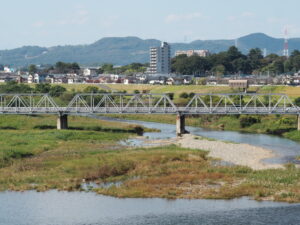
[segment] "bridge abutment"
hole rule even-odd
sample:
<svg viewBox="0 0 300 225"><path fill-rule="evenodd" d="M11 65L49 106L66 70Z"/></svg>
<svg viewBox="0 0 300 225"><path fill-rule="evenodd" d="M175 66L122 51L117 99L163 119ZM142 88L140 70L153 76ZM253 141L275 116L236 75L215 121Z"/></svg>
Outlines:
<svg viewBox="0 0 300 225"><path fill-rule="evenodd" d="M60 114L59 116L58 114L57 123L57 129L59 130L63 130L68 129L68 115L64 115Z"/></svg>
<svg viewBox="0 0 300 225"><path fill-rule="evenodd" d="M176 121L176 135L179 136L183 136L181 135L189 133L185 128L185 115L181 114L177 114Z"/></svg>

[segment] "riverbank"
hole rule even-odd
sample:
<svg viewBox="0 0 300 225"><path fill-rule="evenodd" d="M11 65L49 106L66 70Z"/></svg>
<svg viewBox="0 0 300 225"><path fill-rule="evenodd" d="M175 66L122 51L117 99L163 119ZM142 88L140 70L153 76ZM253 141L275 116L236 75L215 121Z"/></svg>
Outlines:
<svg viewBox="0 0 300 225"><path fill-rule="evenodd" d="M250 168L254 170L277 169L283 169L285 165L277 164L268 164L263 162L264 159L272 158L276 156L271 150L266 149L247 144L243 144L226 142L212 139L205 138L189 134L182 135L184 136L165 140L145 140L145 143L158 146L164 146L172 144L185 148L194 149L200 149L208 151L208 156L213 158L220 159L223 161L231 163L235 165L245 166Z"/></svg>

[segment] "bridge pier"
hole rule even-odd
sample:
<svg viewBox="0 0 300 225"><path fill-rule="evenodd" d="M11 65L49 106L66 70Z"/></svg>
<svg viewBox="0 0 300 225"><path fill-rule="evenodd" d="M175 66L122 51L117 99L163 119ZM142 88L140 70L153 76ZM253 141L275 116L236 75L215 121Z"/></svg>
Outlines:
<svg viewBox="0 0 300 225"><path fill-rule="evenodd" d="M176 121L176 135L179 136L183 136L181 135L189 133L185 128L185 115L181 114L177 114Z"/></svg>
<svg viewBox="0 0 300 225"><path fill-rule="evenodd" d="M63 130L68 129L68 116L66 115L59 114L57 120L57 129L59 130Z"/></svg>

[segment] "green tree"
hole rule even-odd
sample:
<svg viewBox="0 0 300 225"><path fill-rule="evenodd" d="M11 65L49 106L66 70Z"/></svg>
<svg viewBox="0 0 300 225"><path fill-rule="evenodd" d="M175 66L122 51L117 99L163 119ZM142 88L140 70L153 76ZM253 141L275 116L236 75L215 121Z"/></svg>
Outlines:
<svg viewBox="0 0 300 225"><path fill-rule="evenodd" d="M216 66L212 69L216 76L220 77L224 75L226 71L226 69L224 65L218 65Z"/></svg>
<svg viewBox="0 0 300 225"><path fill-rule="evenodd" d="M252 68L252 70L255 70L260 68L262 63L261 61L263 58L262 51L258 48L254 48L249 51L248 58L250 62L250 64Z"/></svg>
<svg viewBox="0 0 300 225"><path fill-rule="evenodd" d="M85 93L98 93L99 92L99 88L94 86L90 86L86 87L83 91Z"/></svg>
<svg viewBox="0 0 300 225"><path fill-rule="evenodd" d="M32 64L28 67L28 72L31 74L33 74L37 72L37 68L36 65Z"/></svg>
<svg viewBox="0 0 300 225"><path fill-rule="evenodd" d="M58 85L54 85L56 86L52 86L49 92L50 96L54 97L58 97L65 93L66 92L66 88L63 87Z"/></svg>
<svg viewBox="0 0 300 225"><path fill-rule="evenodd" d="M65 63L60 61L55 64L55 68L56 72L61 73L67 73L74 72L78 72L79 69L80 71L80 65L79 67L78 63Z"/></svg>
<svg viewBox="0 0 300 225"><path fill-rule="evenodd" d="M38 83L40 84L36 84L35 88L35 92L38 93L49 93L51 88L51 85L47 83Z"/></svg>
<svg viewBox="0 0 300 225"><path fill-rule="evenodd" d="M227 56L230 61L232 61L240 58L244 55L234 46L232 46L228 49L227 54Z"/></svg>
<svg viewBox="0 0 300 225"><path fill-rule="evenodd" d="M5 85L0 85L0 93L29 93L33 91L31 87L27 85L23 84L18 84L18 83L14 81L11 81L4 84Z"/></svg>
<svg viewBox="0 0 300 225"><path fill-rule="evenodd" d="M101 67L101 68L104 72L105 73L113 73L114 72L114 68L113 64L103 64Z"/></svg>

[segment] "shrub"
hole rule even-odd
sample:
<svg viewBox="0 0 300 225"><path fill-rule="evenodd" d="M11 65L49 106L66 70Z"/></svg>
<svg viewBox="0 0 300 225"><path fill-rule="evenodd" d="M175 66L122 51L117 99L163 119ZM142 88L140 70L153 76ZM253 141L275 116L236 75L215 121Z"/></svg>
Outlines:
<svg viewBox="0 0 300 225"><path fill-rule="evenodd" d="M294 101L297 106L300 106L300 97L297 97Z"/></svg>
<svg viewBox="0 0 300 225"><path fill-rule="evenodd" d="M33 91L31 87L27 85L23 84L18 84L18 83L14 81L10 81L5 84L0 86L0 92L3 93L29 93Z"/></svg>
<svg viewBox="0 0 300 225"><path fill-rule="evenodd" d="M292 125L296 123L295 122L292 118L288 118L284 117L282 118L281 118L279 122L280 122L280 124L288 125Z"/></svg>
<svg viewBox="0 0 300 225"><path fill-rule="evenodd" d="M35 92L38 93L49 93L50 89L51 89L51 85L48 83L38 83L40 84L36 84L35 88Z"/></svg>
<svg viewBox="0 0 300 225"><path fill-rule="evenodd" d="M167 93L167 95L172 101L174 98L174 93Z"/></svg>
<svg viewBox="0 0 300 225"><path fill-rule="evenodd" d="M65 92L67 93L63 93L60 98L63 102L69 102L74 98L75 94L76 93L71 93Z"/></svg>
<svg viewBox="0 0 300 225"><path fill-rule="evenodd" d="M186 98L184 99L189 98L189 94L185 92L181 93L179 97L182 98Z"/></svg>
<svg viewBox="0 0 300 225"><path fill-rule="evenodd" d="M240 127L243 128L248 127L256 123L260 123L261 122L259 117L249 116L241 116L240 119Z"/></svg>
<svg viewBox="0 0 300 225"><path fill-rule="evenodd" d="M139 135L140 136L142 136L144 132L144 128L140 126L135 126L133 129L135 133Z"/></svg>
<svg viewBox="0 0 300 225"><path fill-rule="evenodd" d="M89 86L87 87L82 91L85 93L97 93L99 91L98 87L93 86Z"/></svg>
<svg viewBox="0 0 300 225"><path fill-rule="evenodd" d="M49 92L50 96L55 97L60 97L65 91L66 93L66 88L62 87L63 86L55 85L57 86L52 86Z"/></svg>
<svg viewBox="0 0 300 225"><path fill-rule="evenodd" d="M189 98L193 98L195 95L196 94L192 92L189 94Z"/></svg>
<svg viewBox="0 0 300 225"><path fill-rule="evenodd" d="M111 177L121 176L127 174L127 173L135 168L135 164L133 161L124 159L116 159L111 162L107 162L100 166L99 167L95 172L91 172L86 175L85 178L87 180L104 179Z"/></svg>

